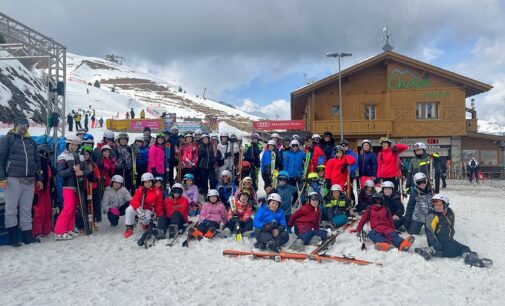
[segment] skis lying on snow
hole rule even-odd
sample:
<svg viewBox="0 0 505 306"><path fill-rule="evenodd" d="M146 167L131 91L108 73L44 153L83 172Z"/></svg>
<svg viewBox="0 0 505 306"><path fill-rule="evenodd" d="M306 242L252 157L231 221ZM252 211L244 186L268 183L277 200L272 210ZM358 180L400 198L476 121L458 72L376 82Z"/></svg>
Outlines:
<svg viewBox="0 0 505 306"><path fill-rule="evenodd" d="M178 230L173 238L169 239L168 244L167 242L166 246L172 247L186 231L189 227L190 225L191 227L192 222L190 221L191 222L187 225L189 226L184 226L183 228Z"/></svg>
<svg viewBox="0 0 505 306"><path fill-rule="evenodd" d="M327 250L331 244L332 245L335 242L336 238L348 228L352 226L357 220L355 219L351 219L345 224L339 228L338 228L336 233L333 234L328 237L317 247L310 253L313 255L317 255Z"/></svg>
<svg viewBox="0 0 505 306"><path fill-rule="evenodd" d="M383 265L380 263L372 262L364 260L356 259L352 257L338 256L334 256L314 254L291 253L283 252L279 253L269 252L244 251L236 250L224 250L222 255L236 257L243 256L247 256L253 259L270 259L279 262L285 260L297 260L301 261L306 260L311 260L319 262L328 261L338 262L345 263L361 265L369 265L373 264L379 266Z"/></svg>

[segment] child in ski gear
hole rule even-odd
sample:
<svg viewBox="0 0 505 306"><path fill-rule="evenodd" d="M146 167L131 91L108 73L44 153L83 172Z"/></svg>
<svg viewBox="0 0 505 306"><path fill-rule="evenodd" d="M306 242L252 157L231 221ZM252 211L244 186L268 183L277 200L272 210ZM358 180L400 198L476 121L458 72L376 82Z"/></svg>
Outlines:
<svg viewBox="0 0 505 306"><path fill-rule="evenodd" d="M324 198L328 195L329 191L329 190L326 185L325 170L326 166L324 165L320 165L316 167L318 177L317 177L319 189L319 193L320 193L322 198Z"/></svg>
<svg viewBox="0 0 505 306"><path fill-rule="evenodd" d="M347 220L350 215L350 210L352 207L352 203L350 199L349 200L343 191L342 186L336 184L331 186L330 193L326 198L324 205L325 211L325 220L331 221L335 227L339 227L345 224Z"/></svg>
<svg viewBox="0 0 505 306"><path fill-rule="evenodd" d="M257 195L253 185L253 181L251 177L247 177L247 176L243 178L242 183L242 189L244 189L248 190L251 195L250 199L249 200L252 206L254 207L258 204ZM237 194L234 195L237 196Z"/></svg>
<svg viewBox="0 0 505 306"><path fill-rule="evenodd" d="M401 251L408 251L415 239L413 236L408 236L404 239L396 232L392 218L391 213L387 207L383 205L383 194L379 193L375 193L373 196L373 204L364 211L361 219L356 229L349 230L351 233L356 232L361 232L366 222L370 222L371 229L367 236L375 243L375 249L382 251L389 251L393 246L398 248Z"/></svg>
<svg viewBox="0 0 505 306"><path fill-rule="evenodd" d="M364 186L367 180L375 181L377 174L377 165L378 165L376 153L373 150L371 141L366 139L361 142L361 151L358 158L358 165L360 180L360 186Z"/></svg>
<svg viewBox="0 0 505 306"><path fill-rule="evenodd" d="M115 175L116 169L116 163L115 158L112 157L112 148L108 145L103 145L101 148L101 153L98 158L96 162L100 172L104 186L109 186L111 182L111 178Z"/></svg>
<svg viewBox="0 0 505 306"><path fill-rule="evenodd" d="M409 234L419 234L422 228L425 223L431 204L430 203L432 195L432 191L425 174L421 172L414 174L414 182L416 186L415 190L411 191L404 220L405 226Z"/></svg>
<svg viewBox="0 0 505 306"><path fill-rule="evenodd" d="M312 172L308 174L306 181L306 185L305 192L301 194L301 203L304 203L308 201L308 195L312 192L316 192L320 194L323 199L323 194L328 193L327 189L326 188L326 182L321 182L321 180L319 180L319 176L314 172Z"/></svg>
<svg viewBox="0 0 505 306"><path fill-rule="evenodd" d="M188 223L189 206L189 202L187 198L183 196L183 187L180 183L175 183L171 189L171 196L166 198L165 198L163 206L163 215L159 219L157 227L163 232L162 237L164 237L168 229L169 234L169 238L173 238L178 230L183 230L184 224Z"/></svg>
<svg viewBox="0 0 505 306"><path fill-rule="evenodd" d="M189 206L190 210L189 212L190 216L195 216L199 214L201 206L198 199L199 194L198 191L198 187L192 183L194 183L194 178L193 174L189 173L188 173L184 175L183 180L184 188L183 192L183 196L187 198L189 202Z"/></svg>
<svg viewBox="0 0 505 306"><path fill-rule="evenodd" d="M349 141L345 139L341 141L340 145L343 147L344 151L344 156L351 156L354 158L355 162L349 166L350 185L353 181L356 175L356 171L358 168L358 157L357 153L352 150L349 145ZM352 193L351 196L354 200L354 196Z"/></svg>
<svg viewBox="0 0 505 306"><path fill-rule="evenodd" d="M278 152L276 148L276 144L274 140L269 140L261 158L261 172L263 180L265 185L269 185L276 186L274 181L275 177L274 171L279 169ZM271 168L274 167L274 169Z"/></svg>
<svg viewBox="0 0 505 306"><path fill-rule="evenodd" d="M426 219L425 228L426 235L428 242L428 247L422 248L416 248L414 251L422 256L428 261L433 257L443 257L452 258L462 256L465 263L471 266L486 267L492 265L492 261L488 259L478 257L477 253L471 251L469 247L460 243L454 239L455 229L454 231L455 216L451 208L449 208L449 198L443 194L435 194L431 200L432 207L430 208L430 212Z"/></svg>
<svg viewBox="0 0 505 306"><path fill-rule="evenodd" d="M283 211L279 209L280 204L282 200L279 194L273 193L268 196L267 205L262 206L255 215L254 224L255 235L257 242L254 246L262 250L269 248L268 249L274 252L280 252L280 247L289 241L289 235L286 231L287 225Z"/></svg>
<svg viewBox="0 0 505 306"><path fill-rule="evenodd" d="M391 141L386 137L381 137L380 141L382 148L378 155L377 176L379 178L383 181L389 181L393 182L395 186L395 190L398 190L398 184L399 186L398 178L401 174L399 167L399 154L407 150L409 146L405 144L398 144L392 145Z"/></svg>
<svg viewBox="0 0 505 306"><path fill-rule="evenodd" d="M141 179L143 186L137 188L129 206L126 208L125 215L125 221L126 229L123 237L128 238L133 235L133 226L135 222L135 216L137 216L139 221L142 225L145 231L148 227L150 221L154 214L161 217L163 214L163 199L162 192L154 186L154 177L151 173L147 172L142 175Z"/></svg>
<svg viewBox="0 0 505 306"><path fill-rule="evenodd" d="M286 223L287 223L291 214L292 205L293 201L293 196L297 194L296 188L288 183L289 178L289 174L284 170L279 172L278 177L278 184L276 189L278 194L281 196L281 203L279 209L283 211L286 219ZM288 228L288 233L290 233L290 228Z"/></svg>
<svg viewBox="0 0 505 306"><path fill-rule="evenodd" d="M358 204L356 207L356 211L361 215L362 211L372 204L372 196L375 192L374 188L375 186L374 182L373 181L369 179L370 180L366 180L358 195Z"/></svg>
<svg viewBox="0 0 505 306"><path fill-rule="evenodd" d="M148 157L149 151L146 145L145 146L145 141L143 136L137 136L134 143L131 146L135 160L135 164L136 168L135 170L136 178L136 187L141 186L141 174L142 174L148 171Z"/></svg>
<svg viewBox="0 0 505 306"><path fill-rule="evenodd" d="M155 139L155 143L149 147L148 156L148 171L154 175L152 176L163 176L165 169L165 139L163 134L158 134Z"/></svg>
<svg viewBox="0 0 505 306"><path fill-rule="evenodd" d="M80 153L82 156L82 161L88 169L88 171L94 175L89 175L85 177L83 184L83 190L82 190L85 195L85 200L87 206L89 198L91 195L92 207L87 207L88 210L92 208L93 216L93 222L94 226L93 230L98 230L97 223L100 223L102 219L100 198L98 186L98 183L100 179L100 173L98 168L95 163L92 162L91 155L92 147L87 146L83 146ZM84 225L85 225L82 214L78 214L76 221L76 227L82 232L84 229ZM87 213L91 215L91 211ZM85 218L89 218L86 215Z"/></svg>
<svg viewBox="0 0 505 306"><path fill-rule="evenodd" d="M309 155L310 157L309 166L308 164L307 171L308 173L312 172L316 172L316 169L318 165L325 164L326 160L326 157L323 151L319 145L320 140L321 138L319 134L314 134L311 139L308 139L305 146L305 153Z"/></svg>
<svg viewBox="0 0 505 306"><path fill-rule="evenodd" d="M393 221L396 229L398 230L402 227L404 219L403 215L405 211L404 207L401 201L401 197L399 193L394 189L394 184L389 181L384 181L381 186L382 188L382 192L384 196L383 203L389 210L391 212Z"/></svg>
<svg viewBox="0 0 505 306"><path fill-rule="evenodd" d="M216 188L217 182L217 177L216 170L218 161L221 160L221 152L217 148L217 142L211 141L209 135L203 133L201 140L201 144L199 145L198 152L199 187L203 194L207 194L209 184L211 189Z"/></svg>
<svg viewBox="0 0 505 306"><path fill-rule="evenodd" d="M123 132L118 135L117 155L116 164L116 174L122 175L124 179L124 185L127 190L131 191L135 189L132 178L133 176L133 156L131 147L128 145L129 139L128 134Z"/></svg>
<svg viewBox="0 0 505 306"><path fill-rule="evenodd" d="M257 190L257 171L260 167L260 154L264 148L259 143L259 135L256 133L251 133L251 143L246 145L244 151L244 161L250 162L250 176L252 179L255 190Z"/></svg>
<svg viewBox="0 0 505 306"><path fill-rule="evenodd" d="M240 225L241 233L249 232L253 229L252 210L251 206L249 202L250 195L249 191L243 189L238 195L235 199L236 210L234 211L230 208L227 213L228 223L224 226L229 229L227 231L225 228L224 232L226 236L230 236L232 232L236 227L237 221Z"/></svg>
<svg viewBox="0 0 505 306"><path fill-rule="evenodd" d="M283 156L282 160L283 170L287 172L290 179L289 182L290 185L294 186L298 183L302 183L304 165L303 165L305 158L305 153L299 149L299 140L292 140L290 143L291 150L286 150L283 152Z"/></svg>
<svg viewBox="0 0 505 306"><path fill-rule="evenodd" d="M334 150L336 155L328 161L326 165L325 173L325 177L328 182L332 185L338 184L343 187L347 185L346 184L348 173L348 166L355 164L356 161L354 157L350 155L344 155L344 149L341 145L337 145Z"/></svg>
<svg viewBox="0 0 505 306"><path fill-rule="evenodd" d="M234 183L233 183L231 179L231 175L230 171L226 170L224 170L221 174L220 181L216 188L218 190L220 199L228 199L231 197L230 196L234 195L236 191L236 187ZM230 205L227 200L223 200L227 202L222 204L224 204L226 209L229 209Z"/></svg>
<svg viewBox="0 0 505 306"><path fill-rule="evenodd" d="M82 181L84 176L94 175L81 159L82 157L77 152L81 141L79 137L75 136L68 136L65 151L58 157L57 164L57 174L62 177L63 195L64 206L57 220L54 231L56 240L68 240L73 239L73 233L75 225L76 211L78 206L84 204L85 198L84 198ZM82 194L77 194L79 189Z"/></svg>
<svg viewBox="0 0 505 306"><path fill-rule="evenodd" d="M319 208L321 200L322 199L319 193L312 192L309 197L309 202L296 211L289 219L288 225L291 227L294 226L294 231L298 238L293 244L291 248L300 251L304 248L304 245L316 245L327 238L327 231L320 229L321 214Z"/></svg>
<svg viewBox="0 0 505 306"><path fill-rule="evenodd" d="M106 214L108 219L112 226L117 226L119 221L120 216L124 215L126 209L130 204L132 197L128 190L123 186L124 180L120 175L114 175L111 180L111 185L106 187L103 196L101 203L102 211Z"/></svg>
<svg viewBox="0 0 505 306"><path fill-rule="evenodd" d="M170 188L164 188L167 186L164 186L164 180L162 176L156 176L155 179L155 187L162 191L163 197L164 198L169 196L170 194Z"/></svg>
<svg viewBox="0 0 505 306"><path fill-rule="evenodd" d="M195 229L191 231L191 235L196 238L200 239L204 237L210 239L214 237L218 229L227 222L227 214L224 206L219 198L219 194L216 189L212 189L208 191L207 198L207 202L203 206L200 215L199 220L199 224Z"/></svg>
<svg viewBox="0 0 505 306"><path fill-rule="evenodd" d="M406 187L411 189L411 190L415 188L414 179L414 174L421 172L425 174L428 178L430 175L430 168L431 160L429 154L426 153L426 146L423 142L418 142L413 145L413 151L415 155L410 161L408 170L406 178L407 178Z"/></svg>
<svg viewBox="0 0 505 306"><path fill-rule="evenodd" d="M55 171L51 164L50 154L51 150L50 145L39 145L37 148L40 158L42 174L42 179L43 187L40 189L35 188L35 191L33 203L33 215L32 234L34 238L34 241L40 241L38 237L48 235L52 229L52 225L53 209L52 200L58 198L56 194L54 177Z"/></svg>
<svg viewBox="0 0 505 306"><path fill-rule="evenodd" d="M187 133L184 138L184 143L181 148L182 152L182 176L189 173L195 175L196 175L196 168L198 164L198 147L194 140L194 135L191 133Z"/></svg>

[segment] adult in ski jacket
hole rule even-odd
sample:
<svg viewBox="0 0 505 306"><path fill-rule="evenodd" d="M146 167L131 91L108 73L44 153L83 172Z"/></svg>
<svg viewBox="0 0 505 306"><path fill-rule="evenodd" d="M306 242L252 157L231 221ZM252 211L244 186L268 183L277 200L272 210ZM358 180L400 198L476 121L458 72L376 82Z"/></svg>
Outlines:
<svg viewBox="0 0 505 306"><path fill-rule="evenodd" d="M333 185L337 184L344 187L347 180L348 171L348 166L352 165L357 162L354 157L350 155L343 155L343 148L340 146L336 146L335 149L336 152L335 157L332 158L327 162L325 170L325 179L330 180L330 184Z"/></svg>
<svg viewBox="0 0 505 306"><path fill-rule="evenodd" d="M394 183L396 191L398 188L398 178L401 174L399 166L399 154L407 150L410 146L403 144L396 144L391 146L391 141L388 139L381 139L382 148L378 155L378 162L377 177L385 181L390 181Z"/></svg>
<svg viewBox="0 0 505 306"><path fill-rule="evenodd" d="M164 147L165 140L163 135L157 135L155 142L149 149L148 156L148 171L152 173L154 177L155 176L163 176L165 172L165 145Z"/></svg>
<svg viewBox="0 0 505 306"><path fill-rule="evenodd" d="M358 165L360 180L360 186L364 186L367 179L371 179L373 181L377 178L377 170L378 164L377 157L376 153L371 150L370 142L364 141L362 143L362 150L358 157Z"/></svg>
<svg viewBox="0 0 505 306"><path fill-rule="evenodd" d="M211 189L215 189L217 184L217 177L216 170L218 161L222 159L221 152L217 148L217 147L210 143L209 135L203 135L201 140L202 142L199 146L198 153L199 187L204 195L208 193L209 184Z"/></svg>
<svg viewBox="0 0 505 306"><path fill-rule="evenodd" d="M305 153L298 149L298 144L296 144L299 141L295 141L296 149L292 147L292 150L284 152L283 161L283 165L282 169L288 172L290 178L293 178L294 181L299 181L299 179L303 177L303 165L305 158Z"/></svg>
<svg viewBox="0 0 505 306"><path fill-rule="evenodd" d="M239 148L237 143L233 143L230 141L227 133L222 133L220 138L222 142L217 145L217 149L221 152L222 159L220 162L221 166L219 168L219 173L225 170L229 170L233 175L234 167L235 167L234 160L234 156L239 152Z"/></svg>
<svg viewBox="0 0 505 306"><path fill-rule="evenodd" d="M260 154L263 150L262 146L259 142L259 135L256 133L251 133L251 143L245 145L244 154L244 160L250 163L251 167L250 172L250 176L253 182L254 189L257 189L257 176L256 169L260 168Z"/></svg>
<svg viewBox="0 0 505 306"><path fill-rule="evenodd" d="M416 173L420 172L424 173L428 177L430 177L431 160L429 154L426 153L426 146L422 143L416 143L414 146L414 153L415 155L410 161L407 173L407 177L406 186L411 188L415 186L414 184L413 177Z"/></svg>

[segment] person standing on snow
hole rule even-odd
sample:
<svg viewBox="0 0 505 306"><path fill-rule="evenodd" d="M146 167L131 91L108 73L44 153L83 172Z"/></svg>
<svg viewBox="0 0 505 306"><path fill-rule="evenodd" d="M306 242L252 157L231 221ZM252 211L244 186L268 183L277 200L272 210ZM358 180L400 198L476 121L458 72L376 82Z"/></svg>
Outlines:
<svg viewBox="0 0 505 306"><path fill-rule="evenodd" d="M396 190L399 190L399 182L398 178L402 175L399 166L399 154L407 150L410 146L403 144L394 144L393 146L391 140L386 137L381 137L380 141L382 148L378 155L378 160L377 177L383 181L390 181L394 183Z"/></svg>

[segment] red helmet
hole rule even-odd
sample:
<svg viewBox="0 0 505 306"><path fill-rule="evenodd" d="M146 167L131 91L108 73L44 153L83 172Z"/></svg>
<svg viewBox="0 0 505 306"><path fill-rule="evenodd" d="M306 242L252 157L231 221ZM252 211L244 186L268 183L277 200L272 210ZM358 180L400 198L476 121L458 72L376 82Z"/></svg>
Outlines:
<svg viewBox="0 0 505 306"><path fill-rule="evenodd" d="M249 161L243 161L242 164L242 168L245 169L250 169L251 167L251 165Z"/></svg>

